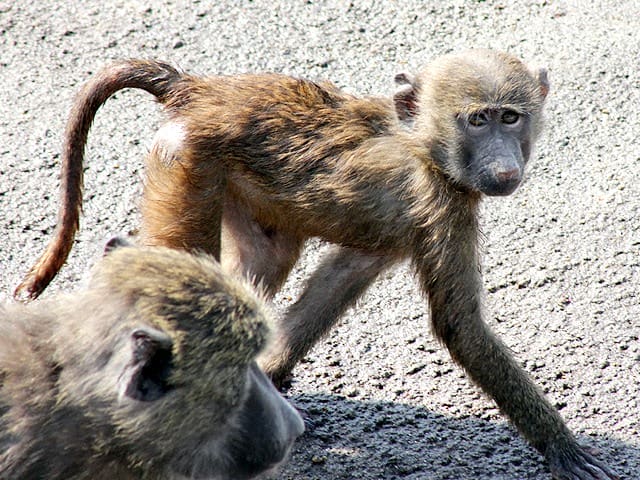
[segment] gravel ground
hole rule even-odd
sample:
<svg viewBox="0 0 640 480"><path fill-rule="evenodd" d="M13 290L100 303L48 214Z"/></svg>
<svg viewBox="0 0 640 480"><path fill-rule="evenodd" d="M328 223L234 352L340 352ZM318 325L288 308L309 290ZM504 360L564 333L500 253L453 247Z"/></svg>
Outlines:
<svg viewBox="0 0 640 480"><path fill-rule="evenodd" d="M529 62L548 66L552 87L547 110L548 123L523 186L510 198L486 200L483 211L487 319L558 408L581 441L601 450L601 456L626 479L640 479L640 355L639 336L640 236L638 172L640 161L640 1L577 1L336 1L111 1L0 0L0 225L0 300L7 297L51 236L56 214L61 135L73 95L83 81L109 60L127 57L150 57L169 60L194 73L229 73L267 70L332 81L354 93L391 95L395 72L415 69L438 55L471 46L509 50ZM494 406L467 379L430 335L426 305L406 264L387 272L323 343L317 346L299 367L289 396L313 424L298 442L288 465L280 474L282 479L548 479L550 475L540 456L519 437ZM137 227L143 156L161 119L157 106L142 92L121 92L101 110L89 139L85 215L77 243L68 264L46 294L69 289L78 283L110 235ZM289 305L326 246L312 242L276 304L279 309Z"/></svg>

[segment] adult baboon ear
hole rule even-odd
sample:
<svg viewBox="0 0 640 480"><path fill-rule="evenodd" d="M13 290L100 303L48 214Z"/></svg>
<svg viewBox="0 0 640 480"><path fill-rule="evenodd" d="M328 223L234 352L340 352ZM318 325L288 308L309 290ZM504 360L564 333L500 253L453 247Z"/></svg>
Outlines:
<svg viewBox="0 0 640 480"><path fill-rule="evenodd" d="M132 243L122 236L118 235L110 238L106 243L103 250L103 256L107 255L118 248L125 247L133 246Z"/></svg>
<svg viewBox="0 0 640 480"><path fill-rule="evenodd" d="M550 87L550 83L548 79L548 73L547 69L543 67L537 68L535 73L537 78L540 85L540 92L543 98L547 97Z"/></svg>
<svg viewBox="0 0 640 480"><path fill-rule="evenodd" d="M131 333L130 340L132 351L131 359L119 379L120 396L140 401L152 401L160 398L171 389L168 380L172 367L173 362L171 338L163 332L150 328L138 328Z"/></svg>
<svg viewBox="0 0 640 480"><path fill-rule="evenodd" d="M393 98L397 115L400 120L404 122L408 122L412 121L418 112L418 104L417 99L419 88L419 86L415 77L407 73L400 73L395 76L395 83L404 87L397 91Z"/></svg>

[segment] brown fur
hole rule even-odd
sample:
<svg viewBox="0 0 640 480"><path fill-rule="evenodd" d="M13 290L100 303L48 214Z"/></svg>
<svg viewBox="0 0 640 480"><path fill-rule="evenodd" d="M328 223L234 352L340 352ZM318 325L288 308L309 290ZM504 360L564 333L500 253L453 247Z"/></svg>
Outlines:
<svg viewBox="0 0 640 480"><path fill-rule="evenodd" d="M151 478L161 480L196 478L247 479L272 468L285 457L293 440L303 430L300 418L256 367L254 358L265 345L271 324L260 299L243 283L223 274L218 264L205 257L163 248L113 248L95 269L88 289L31 305L0 305L0 479L94 480Z"/></svg>
<svg viewBox="0 0 640 480"><path fill-rule="evenodd" d="M147 160L147 179L142 205L141 242L213 253L230 268L256 279L271 295L279 289L299 255L304 240L319 237L337 245L311 277L304 292L283 318L282 333L260 362L277 383L283 383L295 365L385 268L402 258L411 258L430 306L433 329L471 378L489 394L529 441L546 456L557 478L616 478L578 445L562 420L483 321L478 248L478 207L483 194L506 195L516 188L541 127L541 111L549 87L544 70L533 71L509 54L481 50L439 58L416 76L400 75L395 80L403 86L393 99L354 97L333 86L279 75L194 77L157 62L126 61L107 68L86 85L72 111L68 132L87 132L98 106L117 89L133 86L152 92L165 107L169 119ZM77 223L63 220L79 210L79 181L68 174L65 185L58 234L19 288L36 297L65 261ZM81 172L81 150L85 143L69 136L65 168Z"/></svg>

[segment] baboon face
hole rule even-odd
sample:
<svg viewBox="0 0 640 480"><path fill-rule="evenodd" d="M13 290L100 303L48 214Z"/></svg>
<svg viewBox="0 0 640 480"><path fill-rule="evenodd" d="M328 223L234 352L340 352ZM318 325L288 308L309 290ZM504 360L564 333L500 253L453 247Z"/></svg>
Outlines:
<svg viewBox="0 0 640 480"><path fill-rule="evenodd" d="M186 478L248 480L275 469L287 458L293 442L304 430L301 418L295 410L279 393L253 360L246 365L242 359L234 359L235 352L225 352L219 346L211 350L203 349L194 354L201 347L189 345L176 352L176 345L184 342L183 331L166 332L147 326L138 326L130 333L129 344L131 353L125 366L118 377L119 403L110 413L121 433L128 437L132 456L146 462L155 456L167 456L166 472ZM208 353L210 358L199 357Z"/></svg>
<svg viewBox="0 0 640 480"><path fill-rule="evenodd" d="M530 155L530 126L527 116L509 108L482 109L469 114L460 114L457 119L458 127L462 134L460 161L466 174L466 179L471 187L487 195L508 195L514 191L521 182L525 165Z"/></svg>
<svg viewBox="0 0 640 480"><path fill-rule="evenodd" d="M415 135L429 135L426 139L431 146L433 159L448 175L454 183L464 188L490 195L508 195L516 189L522 180L525 166L530 156L532 146L541 128L541 110L549 88L545 69L532 71L516 58L504 53L482 50L475 50L461 54L441 57L423 70L414 81L403 75L396 77L396 83L412 85L395 98L400 119L415 115ZM410 101L413 91L415 104Z"/></svg>

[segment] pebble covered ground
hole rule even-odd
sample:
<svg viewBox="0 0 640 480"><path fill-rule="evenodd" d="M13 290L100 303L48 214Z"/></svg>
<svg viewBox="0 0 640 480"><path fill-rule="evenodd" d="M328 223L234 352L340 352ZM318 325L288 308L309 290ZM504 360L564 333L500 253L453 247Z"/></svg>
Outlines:
<svg viewBox="0 0 640 480"><path fill-rule="evenodd" d="M0 0L0 299L6 299L51 236L56 216L61 136L74 93L89 76L109 60L131 57L159 58L170 61L193 73L224 73L272 71L331 81L357 94L392 95L394 73L418 69L437 55L470 47L502 49L548 68L552 87L546 112L547 126L521 188L512 197L486 200L483 210L487 320L562 413L580 441L601 450L600 456L625 479L640 479L640 215L640 3L634 0L398 1L192 1ZM289 398L305 415L310 425L278 478L302 480L372 479L491 480L551 478L542 458L522 440L490 401L475 388L430 334L426 304L407 264L387 271L332 333L298 366ZM69 261L46 295L76 287L110 235L136 229L144 156L162 117L157 106L142 92L121 92L101 110L90 136L86 172L86 198L81 230ZM312 241L275 306L280 311L290 305L326 246Z"/></svg>

